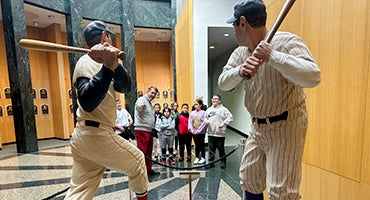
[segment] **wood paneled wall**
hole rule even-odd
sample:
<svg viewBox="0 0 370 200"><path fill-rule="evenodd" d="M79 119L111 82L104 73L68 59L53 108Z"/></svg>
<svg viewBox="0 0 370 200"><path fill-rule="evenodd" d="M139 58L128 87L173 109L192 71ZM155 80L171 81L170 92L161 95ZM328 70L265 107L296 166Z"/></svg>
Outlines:
<svg viewBox="0 0 370 200"><path fill-rule="evenodd" d="M153 42L135 41L136 61L136 78L138 91L142 91L144 95L150 86L154 86L158 88L160 92L159 98L156 98L152 103L160 103L163 110L163 103L167 103L169 106L174 100L174 98L171 98L170 93L173 88L172 68L171 63L171 56L172 54L170 46L171 42ZM167 91L167 98L164 98L163 91Z"/></svg>
<svg viewBox="0 0 370 200"><path fill-rule="evenodd" d="M297 1L279 30L285 30L295 33L303 38L311 50L321 69L321 82L318 87L311 89L306 89L309 118L309 124L304 155L304 171L301 189L304 199L370 199L370 122L370 93L369 72L370 64L369 60L370 34L370 6L368 1L362 0L349 3L344 0L314 0L310 1ZM265 0L268 11L268 27L272 26L285 0Z"/></svg>
<svg viewBox="0 0 370 200"><path fill-rule="evenodd" d="M9 130L14 130L14 124L13 119L11 116L7 116L6 107L11 104L11 99L7 99L5 98L4 89L5 87L9 87L9 82L8 71L5 44L4 37L4 33L3 26L0 26L0 80L0 104L2 111L2 116L0 116L0 148L2 148L2 143L6 143L7 140L15 141L15 137L14 132L15 131L9 132ZM3 22L1 21L0 21L1 24Z"/></svg>
<svg viewBox="0 0 370 200"><path fill-rule="evenodd" d="M70 77L70 70L67 53L59 53L29 50L30 68L33 89L36 91L36 98L34 98L34 103L37 108L37 114L35 115L37 132L37 139L50 138L55 138L68 139L72 132L74 127L73 115L70 111L70 106L72 102L68 92L71 88ZM63 44L67 44L66 34L60 30L60 25L54 24L44 29L33 27L27 27L27 38L53 42ZM15 135L13 121L13 117L6 115L5 109L7 105L11 105L11 100L3 98L3 90L2 92L1 105L3 108L3 115L0 119L0 123L1 143L10 143L15 142ZM0 82L0 87L2 91L4 87L9 87L8 71L6 62L5 45L3 39L4 35L1 28L1 36L0 45L1 51L0 56L5 58L0 60L1 67ZM40 89L46 89L47 93L47 98L41 98ZM48 107L48 114L43 114L42 109L46 104Z"/></svg>
<svg viewBox="0 0 370 200"><path fill-rule="evenodd" d="M177 88L177 92L178 102L180 106L184 103L189 104L190 109L193 104L194 100L194 78L193 43L193 27L192 0L188 0L184 5L180 17L179 17L175 28L176 42L176 72Z"/></svg>

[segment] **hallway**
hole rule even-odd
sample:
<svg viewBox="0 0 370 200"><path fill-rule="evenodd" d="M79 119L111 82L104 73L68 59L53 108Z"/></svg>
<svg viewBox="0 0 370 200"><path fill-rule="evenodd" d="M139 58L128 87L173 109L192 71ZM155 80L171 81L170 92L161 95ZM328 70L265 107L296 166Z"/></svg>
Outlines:
<svg viewBox="0 0 370 200"><path fill-rule="evenodd" d="M27 199L63 199L65 194L64 190L68 188L71 175L72 162L73 162L70 150L69 141L51 139L39 141L39 152L28 154L17 154L15 144L4 145L0 153L0 176L2 177L0 183L0 199L10 199L14 200ZM231 131L228 131L225 144L227 153L231 152L234 148L237 148L235 152L230 155L227 160L227 166L224 170L220 168L220 163L216 163L216 167L209 169L201 168L195 169L198 171L205 171L205 177L197 178L192 180L192 199L207 199L211 200L220 199L241 199L242 192L240 188L238 174L239 164L243 150L239 144L241 136ZM189 188L188 179L179 178L174 176L173 169L154 164L154 169L162 173L156 176L149 176L149 199L154 200L158 199L172 200L189 199ZM127 176L121 173L113 171L106 171L95 195L94 199L130 199L130 192L128 188L128 181ZM176 167L182 167L189 168L194 166L192 162L185 161L180 163L176 161ZM59 192L61 193L52 198L48 198Z"/></svg>

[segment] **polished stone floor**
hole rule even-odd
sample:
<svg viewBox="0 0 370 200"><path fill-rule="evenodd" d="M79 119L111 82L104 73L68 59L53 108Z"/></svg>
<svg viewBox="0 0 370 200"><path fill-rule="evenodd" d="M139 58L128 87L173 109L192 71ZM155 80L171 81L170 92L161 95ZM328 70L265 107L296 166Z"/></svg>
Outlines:
<svg viewBox="0 0 370 200"><path fill-rule="evenodd" d="M39 151L34 153L26 154L17 154L15 144L4 145L0 153L0 199L22 200L25 199L63 199L71 177L72 159L70 151L69 141L52 139L39 141ZM220 163L216 163L216 167L210 169L200 168L194 169L194 171L201 171L204 177L191 179L192 199L201 200L206 199L213 200L220 199L224 200L233 199L241 199L242 193L239 183L238 173L239 165L243 149L239 144L241 136L230 131L228 131L225 144L227 153L237 149L228 157L226 169L220 169ZM150 176L149 195L149 199L154 200L176 200L189 199L189 179L183 176L178 177L178 172L185 172L188 170L168 168L155 164L154 169L162 173L156 176ZM128 187L128 180L126 175L115 171L106 171L95 195L94 199L107 199L111 200L118 199L135 199ZM194 167L193 162L177 162L175 166L179 168L190 168Z"/></svg>

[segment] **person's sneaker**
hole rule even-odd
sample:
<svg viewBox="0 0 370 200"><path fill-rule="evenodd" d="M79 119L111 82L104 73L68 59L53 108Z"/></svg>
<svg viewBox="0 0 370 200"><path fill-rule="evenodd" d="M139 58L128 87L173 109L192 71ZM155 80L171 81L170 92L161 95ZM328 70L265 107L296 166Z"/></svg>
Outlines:
<svg viewBox="0 0 370 200"><path fill-rule="evenodd" d="M184 159L185 158L181 157L179 159L180 162L184 161Z"/></svg>
<svg viewBox="0 0 370 200"><path fill-rule="evenodd" d="M199 158L196 158L194 161L194 165L197 165L199 162Z"/></svg>
<svg viewBox="0 0 370 200"><path fill-rule="evenodd" d="M187 161L191 161L191 156L187 156Z"/></svg>
<svg viewBox="0 0 370 200"><path fill-rule="evenodd" d="M202 164L201 165L205 163L206 159L205 161L205 158L202 157L199 161L198 164Z"/></svg>
<svg viewBox="0 0 370 200"><path fill-rule="evenodd" d="M161 162L162 165L166 165L166 159L162 159Z"/></svg>
<svg viewBox="0 0 370 200"><path fill-rule="evenodd" d="M171 158L169 158L169 161L170 165L175 165L175 161Z"/></svg>

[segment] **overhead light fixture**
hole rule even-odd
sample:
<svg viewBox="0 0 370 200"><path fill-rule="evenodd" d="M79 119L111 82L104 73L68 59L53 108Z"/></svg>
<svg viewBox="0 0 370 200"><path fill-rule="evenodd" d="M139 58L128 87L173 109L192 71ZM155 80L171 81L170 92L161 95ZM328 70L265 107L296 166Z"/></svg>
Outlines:
<svg viewBox="0 0 370 200"><path fill-rule="evenodd" d="M51 20L52 20L56 17L53 15L48 15L48 19Z"/></svg>
<svg viewBox="0 0 370 200"><path fill-rule="evenodd" d="M158 37L157 41L160 42L161 42L162 38Z"/></svg>
<svg viewBox="0 0 370 200"><path fill-rule="evenodd" d="M33 21L33 25L36 27L40 26L39 25L39 22L37 21Z"/></svg>
<svg viewBox="0 0 370 200"><path fill-rule="evenodd" d="M225 32L224 37L229 37L229 35L230 34L226 33Z"/></svg>
<svg viewBox="0 0 370 200"><path fill-rule="evenodd" d="M214 49L216 47L214 45L210 45L209 48L210 49Z"/></svg>

